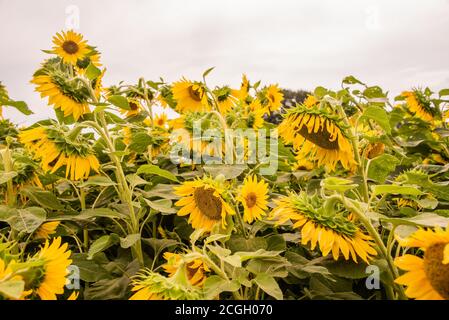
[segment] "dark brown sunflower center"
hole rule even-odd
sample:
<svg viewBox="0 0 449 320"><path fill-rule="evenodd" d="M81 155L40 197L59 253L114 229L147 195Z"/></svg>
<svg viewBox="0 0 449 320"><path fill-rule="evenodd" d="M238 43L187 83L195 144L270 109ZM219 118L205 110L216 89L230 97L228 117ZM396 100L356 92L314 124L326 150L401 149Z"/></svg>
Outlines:
<svg viewBox="0 0 449 320"><path fill-rule="evenodd" d="M200 187L195 189L194 194L195 203L201 212L203 214L209 218L213 220L220 220L221 218L222 206L221 199L213 194L215 189L205 189L204 187Z"/></svg>
<svg viewBox="0 0 449 320"><path fill-rule="evenodd" d="M196 101L201 101L203 96L203 94L202 89L197 86L193 86L193 85L189 87L189 93L192 99Z"/></svg>
<svg viewBox="0 0 449 320"><path fill-rule="evenodd" d="M70 54L74 54L78 52L79 48L78 44L76 42L69 40L70 41L65 41L62 45L63 50L67 53Z"/></svg>
<svg viewBox="0 0 449 320"><path fill-rule="evenodd" d="M162 125L164 124L164 120L162 119L158 119L157 124L161 126Z"/></svg>
<svg viewBox="0 0 449 320"><path fill-rule="evenodd" d="M129 102L129 105L132 111L134 111L138 110L138 106L137 103L133 102Z"/></svg>
<svg viewBox="0 0 449 320"><path fill-rule="evenodd" d="M339 150L338 139L336 139L332 141L331 139L331 135L326 129L324 125L324 127L320 127L318 131L316 133L312 131L310 134L308 131L308 129L304 124L301 129L297 132L301 135L306 139L310 141L316 145L324 149L333 150Z"/></svg>
<svg viewBox="0 0 449 320"><path fill-rule="evenodd" d="M270 102L274 102L275 100L275 98L273 94L268 94L268 100L269 98Z"/></svg>
<svg viewBox="0 0 449 320"><path fill-rule="evenodd" d="M257 201L257 196L254 192L250 192L245 199L247 207L250 208L254 207Z"/></svg>
<svg viewBox="0 0 449 320"><path fill-rule="evenodd" d="M443 254L446 243L439 243L432 245L427 248L424 257L424 268L427 278L434 290L438 292L444 299L449 299L449 264L443 264Z"/></svg>

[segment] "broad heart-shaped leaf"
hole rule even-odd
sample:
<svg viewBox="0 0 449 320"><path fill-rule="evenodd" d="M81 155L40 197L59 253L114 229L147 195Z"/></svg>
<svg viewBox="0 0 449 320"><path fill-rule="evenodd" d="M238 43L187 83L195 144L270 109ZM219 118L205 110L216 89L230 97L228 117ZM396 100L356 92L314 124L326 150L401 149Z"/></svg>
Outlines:
<svg viewBox="0 0 449 320"><path fill-rule="evenodd" d="M0 282L0 296L1 296L12 299L17 300L20 298L24 290L25 282L22 280L12 278L12 279Z"/></svg>
<svg viewBox="0 0 449 320"><path fill-rule="evenodd" d="M88 180L79 184L78 187L95 186L112 186L117 184L116 182L112 181L109 177L96 175L97 176L92 176L88 178Z"/></svg>
<svg viewBox="0 0 449 320"><path fill-rule="evenodd" d="M120 239L118 235L113 233L112 234L103 236L94 241L89 247L87 259L90 260L98 253L99 253L116 244L119 243Z"/></svg>
<svg viewBox="0 0 449 320"><path fill-rule="evenodd" d="M0 106L10 106L14 108L20 112L25 115L30 115L34 113L32 112L24 101L17 101L5 99L0 98Z"/></svg>
<svg viewBox="0 0 449 320"><path fill-rule="evenodd" d="M72 265L76 265L79 269L80 275L80 279L87 282L94 282L98 281L102 279L106 279L111 278L111 275L106 271L102 265L103 261L104 263L110 262L107 259L104 255L98 254L94 259L88 260L87 258L87 254L83 253L73 253L71 256L72 261Z"/></svg>
<svg viewBox="0 0 449 320"><path fill-rule="evenodd" d="M34 202L46 208L56 210L63 210L64 207L55 195L51 192L42 190L36 187L27 186L21 189L20 193L21 193L29 198Z"/></svg>
<svg viewBox="0 0 449 320"><path fill-rule="evenodd" d="M283 295L281 290L278 284L275 279L271 276L270 275L261 273L262 274L258 274L254 279L254 282L265 292L271 296L278 300L282 300L283 299Z"/></svg>
<svg viewBox="0 0 449 320"><path fill-rule="evenodd" d="M168 199L160 199L152 201L149 200L144 198L144 200L148 205L151 208L163 214L172 214L176 213L176 209L172 207L172 201Z"/></svg>
<svg viewBox="0 0 449 320"><path fill-rule="evenodd" d="M413 186L409 186L389 185L377 185L373 187L372 186L372 190L374 195L387 194L394 194L411 195L418 196L424 194L420 190Z"/></svg>
<svg viewBox="0 0 449 320"><path fill-rule="evenodd" d="M101 73L101 70L94 65L95 64L90 63L86 69L86 71L85 73L87 77L89 80L93 80L98 77Z"/></svg>
<svg viewBox="0 0 449 320"><path fill-rule="evenodd" d="M113 95L108 98L108 102L122 109L127 110L131 110L131 108L128 101L125 97L118 95Z"/></svg>
<svg viewBox="0 0 449 320"><path fill-rule="evenodd" d="M166 170L162 169L155 165L150 164L146 164L139 167L137 171L137 174L151 174L159 176L175 182L178 182L178 180L174 174Z"/></svg>
<svg viewBox="0 0 449 320"><path fill-rule="evenodd" d="M14 214L9 216L5 221L14 229L20 232L33 233L46 219L46 212L43 208L35 207L30 207L22 209L16 209L9 212L14 212Z"/></svg>
<svg viewBox="0 0 449 320"><path fill-rule="evenodd" d="M236 281L225 280L221 277L216 275L212 275L207 278L204 284L203 289L205 293L205 299L209 300L218 298L220 293L225 292L234 292L240 289L240 284Z"/></svg>
<svg viewBox="0 0 449 320"><path fill-rule="evenodd" d="M140 177L136 174L129 174L126 176L126 180L130 183L131 188L134 188L135 186L148 184L150 182L148 182Z"/></svg>
<svg viewBox="0 0 449 320"><path fill-rule="evenodd" d="M378 106L369 106L369 107L365 109L362 115L359 120L361 121L370 119L375 121L383 130L389 134L391 133L391 129L388 115L386 111L382 108Z"/></svg>
<svg viewBox="0 0 449 320"><path fill-rule="evenodd" d="M449 218L445 217L429 212L425 212L410 218L383 218L382 221L390 222L395 225L408 225L426 227L434 227L438 226L444 228L448 226L449 222Z"/></svg>
<svg viewBox="0 0 449 320"><path fill-rule="evenodd" d="M128 235L124 238L120 238L120 244L122 248L128 248L135 244L139 239L140 241L140 234L136 233L137 234L130 234Z"/></svg>
<svg viewBox="0 0 449 320"><path fill-rule="evenodd" d="M149 134L142 132L138 132L136 133L132 133L131 143L129 145L129 149L132 151L139 153L143 153L147 151L150 144L152 144L153 140Z"/></svg>
<svg viewBox="0 0 449 320"><path fill-rule="evenodd" d="M388 154L384 154L370 160L369 165L368 173L368 177L380 183L384 183L389 174L394 171L396 167L400 162L397 158Z"/></svg>
<svg viewBox="0 0 449 320"><path fill-rule="evenodd" d="M152 247L155 253L155 257L154 259L165 249L172 246L180 244L178 241L171 239L166 239L146 238L142 238L142 241Z"/></svg>
<svg viewBox="0 0 449 320"><path fill-rule="evenodd" d="M2 171L0 173L0 184L6 183L12 179L17 176L17 172L13 171L6 172Z"/></svg>
<svg viewBox="0 0 449 320"><path fill-rule="evenodd" d="M222 164L219 164L215 165L204 165L203 167L204 171L205 171L213 177L215 177L221 174L224 175L225 179L233 179L239 176L243 171L247 169L247 165L246 164L240 165L241 164L232 165Z"/></svg>

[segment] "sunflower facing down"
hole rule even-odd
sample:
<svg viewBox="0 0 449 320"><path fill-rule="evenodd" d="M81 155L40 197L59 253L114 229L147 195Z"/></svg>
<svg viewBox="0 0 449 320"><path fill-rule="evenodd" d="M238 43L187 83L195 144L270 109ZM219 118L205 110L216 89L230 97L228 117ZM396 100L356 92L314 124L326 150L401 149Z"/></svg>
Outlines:
<svg viewBox="0 0 449 320"><path fill-rule="evenodd" d="M331 252L334 260L338 260L341 252L346 261L351 257L353 261L357 263L357 257L368 263L372 256L376 256L377 252L373 247L373 241L371 237L363 233L356 224L345 216L338 214L329 215L324 212L323 207L323 201L316 196L310 197L305 191L298 194L292 193L288 196L275 201L276 206L272 213L271 217L278 219L277 224L281 224L290 219L293 224L293 229L301 229L301 245L307 245L310 241L311 251L318 245L323 256L327 256Z"/></svg>
<svg viewBox="0 0 449 320"><path fill-rule="evenodd" d="M47 240L44 247L33 258L33 260L42 261L42 267L43 267L41 279L39 279L39 283L35 289L36 292L42 300L56 300L56 295L64 293L64 287L66 283L66 277L68 273L67 269L73 260L70 260L71 251L67 249L67 243L61 244L61 238L59 237L53 240L51 244Z"/></svg>
<svg viewBox="0 0 449 320"><path fill-rule="evenodd" d="M184 265L186 270L188 279L191 285L201 287L207 279L205 272L209 272L210 270L206 264L199 258L186 262L185 265L183 263L183 259L182 255L174 253L165 252L163 256L167 262L162 266L165 271L169 274L169 278L175 276L180 267Z"/></svg>
<svg viewBox="0 0 449 320"><path fill-rule="evenodd" d="M48 97L48 104L53 105L55 109L61 109L63 112L65 117L72 115L76 122L82 115L90 112L90 110L87 101L84 96L72 88L62 83L62 78L56 75L35 75L30 82L36 85L36 91L40 92L41 97Z"/></svg>
<svg viewBox="0 0 449 320"><path fill-rule="evenodd" d="M56 233L56 230L60 223L59 221L51 221L53 222L48 222L44 223L35 231L34 238L38 239L48 239L50 235Z"/></svg>
<svg viewBox="0 0 449 320"><path fill-rule="evenodd" d="M244 210L243 218L246 223L251 223L255 220L260 220L266 213L265 211L269 208L267 207L268 191L268 184L262 180L258 182L256 176L247 176L244 181L243 186L237 199L243 204Z"/></svg>
<svg viewBox="0 0 449 320"><path fill-rule="evenodd" d="M405 239L399 239L399 244L404 247L415 248L421 249L424 253L422 258L411 254L406 254L395 259L395 265L401 269L407 272L396 279L395 282L402 285L407 286L405 293L408 297L420 300L449 300L449 224L444 231L442 228L437 227L433 230L429 229L427 230L421 229L415 232Z"/></svg>
<svg viewBox="0 0 449 320"><path fill-rule="evenodd" d="M83 40L83 36L71 30L70 31L58 33L53 38L54 47L53 48L53 52L62 58L64 63L68 63L74 65L76 64L77 60L82 60L89 52L87 41Z"/></svg>
<svg viewBox="0 0 449 320"><path fill-rule="evenodd" d="M214 226L220 223L223 228L227 226L226 219L228 215L234 215L235 213L229 204L223 199L226 189L223 183L214 180L208 177L203 178L185 182L180 186L173 188L175 189L174 193L182 198L175 203L176 206L183 207L176 213L180 216L190 215L188 222L196 229L204 229L207 231L211 231Z"/></svg>
<svg viewBox="0 0 449 320"><path fill-rule="evenodd" d="M430 103L423 95L418 89L414 91L406 91L401 94L406 100L408 108L411 113L425 121L433 121L435 114L435 110L431 107Z"/></svg>
<svg viewBox="0 0 449 320"><path fill-rule="evenodd" d="M241 100L243 100L248 96L250 87L251 87L246 75L244 73L242 76L242 80L240 88L236 93L236 96Z"/></svg>
<svg viewBox="0 0 449 320"><path fill-rule="evenodd" d="M142 111L143 111L143 107L141 103L138 99L132 98L127 98L130 109L129 110L125 109L120 109L120 112L126 116L127 117L129 117L137 115Z"/></svg>
<svg viewBox="0 0 449 320"><path fill-rule="evenodd" d="M223 115L225 115L235 106L237 101L238 91L230 88L228 86L224 86L213 91L217 101L218 107L219 112Z"/></svg>
<svg viewBox="0 0 449 320"><path fill-rule="evenodd" d="M339 161L345 169L351 170L356 163L354 159L353 149L350 141L346 134L342 124L334 117L316 108L308 108L303 106L300 106L288 112L286 116L278 128L279 134L287 144L292 144L297 154L297 159L307 159L313 162L317 162L318 166L324 165L329 171L335 170L336 165Z"/></svg>
<svg viewBox="0 0 449 320"><path fill-rule="evenodd" d="M70 142L61 134L55 130L50 129L43 127L38 127L22 131L19 135L19 139L33 155L33 158L40 161L41 168L46 172L54 173L60 168L66 166L65 176L71 180L78 180L87 178L92 170L98 173L100 165L95 155L85 146L83 142L76 143Z"/></svg>
<svg viewBox="0 0 449 320"><path fill-rule="evenodd" d="M173 97L177 103L176 107L176 111L181 112L179 113L206 111L210 110L210 107L207 96L206 91L203 84L197 82L193 82L184 78L179 81L174 83L172 87Z"/></svg>

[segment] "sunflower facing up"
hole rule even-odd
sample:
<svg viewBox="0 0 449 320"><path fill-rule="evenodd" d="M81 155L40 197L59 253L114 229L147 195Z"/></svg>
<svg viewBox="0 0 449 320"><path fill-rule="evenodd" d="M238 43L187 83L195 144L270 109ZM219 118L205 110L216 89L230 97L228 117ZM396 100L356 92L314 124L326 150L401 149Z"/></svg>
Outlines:
<svg viewBox="0 0 449 320"><path fill-rule="evenodd" d="M260 95L264 98L262 98L263 105L266 105L270 112L278 111L281 107L284 96L282 92L279 88L277 84L275 85L271 85L263 89Z"/></svg>
<svg viewBox="0 0 449 320"><path fill-rule="evenodd" d="M180 81L173 83L172 90L174 99L177 103L176 107L176 111L182 113L189 112L210 111L210 106L204 85L199 82L193 82L184 78L183 77Z"/></svg>
<svg viewBox="0 0 449 320"><path fill-rule="evenodd" d="M78 141L73 141L57 130L44 127L38 127L22 131L19 135L19 139L32 154L34 159L40 161L41 168L46 172L54 173L60 168L66 166L65 176L71 180L77 180L86 179L90 174L92 170L98 173L100 164L97 158L87 146L86 148L86 143L82 138Z"/></svg>
<svg viewBox="0 0 449 320"><path fill-rule="evenodd" d="M255 220L260 220L266 213L267 208L268 190L268 184L262 180L258 181L256 176L247 176L245 179L239 195L237 198L242 204L244 208L243 218L246 223L251 223Z"/></svg>
<svg viewBox="0 0 449 320"><path fill-rule="evenodd" d="M87 41L83 40L83 36L82 35L71 30L65 32L57 33L53 38L53 42L54 46L53 49L53 53L54 53L61 57L64 63L68 63L74 65L76 64L77 60L82 60L89 52Z"/></svg>
<svg viewBox="0 0 449 320"><path fill-rule="evenodd" d="M186 270L188 279L191 285L200 287L203 285L207 278L205 273L210 271L209 267L200 259L198 258L193 259L184 263L183 262L184 257L180 254L165 252L163 256L167 262L162 266L165 271L169 274L169 278L175 276L180 267L184 266Z"/></svg>
<svg viewBox="0 0 449 320"><path fill-rule="evenodd" d="M362 232L358 226L346 216L341 213L333 214L325 214L323 207L323 200L319 198L315 195L311 197L305 192L300 192L299 194L293 193L276 201L276 208L272 211L271 218L278 219L277 224L281 224L289 220L293 223L293 228L301 230L301 245L307 245L310 241L311 251L318 245L323 256L327 256L331 252L334 260L339 260L340 252L347 261L350 257L357 263L357 257L368 263L372 256L376 256L377 252L373 247L374 243L370 236Z"/></svg>
<svg viewBox="0 0 449 320"><path fill-rule="evenodd" d="M417 90L412 91L405 91L401 94L406 100L407 105L410 112L424 121L428 122L433 121L436 114L436 110L431 107L430 101L428 101L421 91Z"/></svg>
<svg viewBox="0 0 449 320"><path fill-rule="evenodd" d="M227 226L226 218L230 215L236 214L229 204L225 201L224 197L226 190L224 183L217 181L209 177L204 177L191 181L186 181L180 186L174 188L174 194L183 197L174 204L177 206L182 207L177 213L179 217L189 215L189 223L196 229L203 229L210 232L214 226L220 223L223 228Z"/></svg>
<svg viewBox="0 0 449 320"><path fill-rule="evenodd" d="M58 57L47 61L33 76L31 83L36 85L36 91L39 92L41 97L48 97L48 104L53 106L56 109L61 109L63 112L65 117L72 115L76 122L82 115L90 112L88 104L89 94L85 88L81 86L79 82L68 77L65 70L60 65Z"/></svg>
<svg viewBox="0 0 449 320"><path fill-rule="evenodd" d="M71 251L67 250L68 246L67 243L61 244L61 237L56 237L51 243L47 240L44 246L32 259L32 261L41 262L41 266L42 270L40 278L37 280L37 284L33 288L42 300L56 300L56 295L64 293L64 287L66 283L66 277L68 274L68 268L72 261L70 259Z"/></svg>
<svg viewBox="0 0 449 320"><path fill-rule="evenodd" d="M329 171L334 171L337 163L340 162L346 170L351 170L355 165L353 149L351 143L341 122L337 117L317 108L313 107L312 108L299 105L295 108L287 112L284 119L278 128L279 134L287 144L292 144L297 154L297 159L307 159L313 162L317 162L318 166L324 165Z"/></svg>
<svg viewBox="0 0 449 320"><path fill-rule="evenodd" d="M410 248L419 248L423 253L423 257L411 254L405 254L395 259L394 265L407 272L394 281L401 285L407 286L405 293L408 297L420 300L449 300L449 224L445 230L437 226L434 230L428 229L420 229L405 239L398 239L400 246Z"/></svg>
<svg viewBox="0 0 449 320"><path fill-rule="evenodd" d="M214 94L217 101L218 107L219 112L223 115L226 115L236 104L238 100L237 95L238 97L238 91L232 89L228 86L223 86L225 87L218 88L213 91Z"/></svg>

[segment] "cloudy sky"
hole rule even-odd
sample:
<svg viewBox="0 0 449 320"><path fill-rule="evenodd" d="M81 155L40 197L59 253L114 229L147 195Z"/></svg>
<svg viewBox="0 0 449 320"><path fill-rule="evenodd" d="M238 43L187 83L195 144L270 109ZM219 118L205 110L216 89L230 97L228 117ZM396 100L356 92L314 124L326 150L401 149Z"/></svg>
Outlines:
<svg viewBox="0 0 449 320"><path fill-rule="evenodd" d="M212 66L217 67L209 77L211 84L239 85L242 72L254 80L261 80L266 83L279 83L281 87L295 89L311 89L319 85L337 89L344 76L351 74L372 85L376 84L390 90L392 97L403 89L415 86L429 86L436 90L449 86L449 39L447 35L449 28L449 0L408 1L370 0L308 0L304 1L286 0L189 0L75 1L57 0L50 1L0 0L0 79L8 88L12 98L26 101L35 113L27 118L8 108L4 115L18 123L25 124L52 116L52 112L33 90L29 83L32 73L47 55L39 50L52 48L51 38L57 31L75 26L94 45L102 52L102 61L107 70L105 77L106 86L122 80L132 82L141 77L155 80L161 77L170 82L185 76L194 79L200 79L202 72Z"/></svg>

